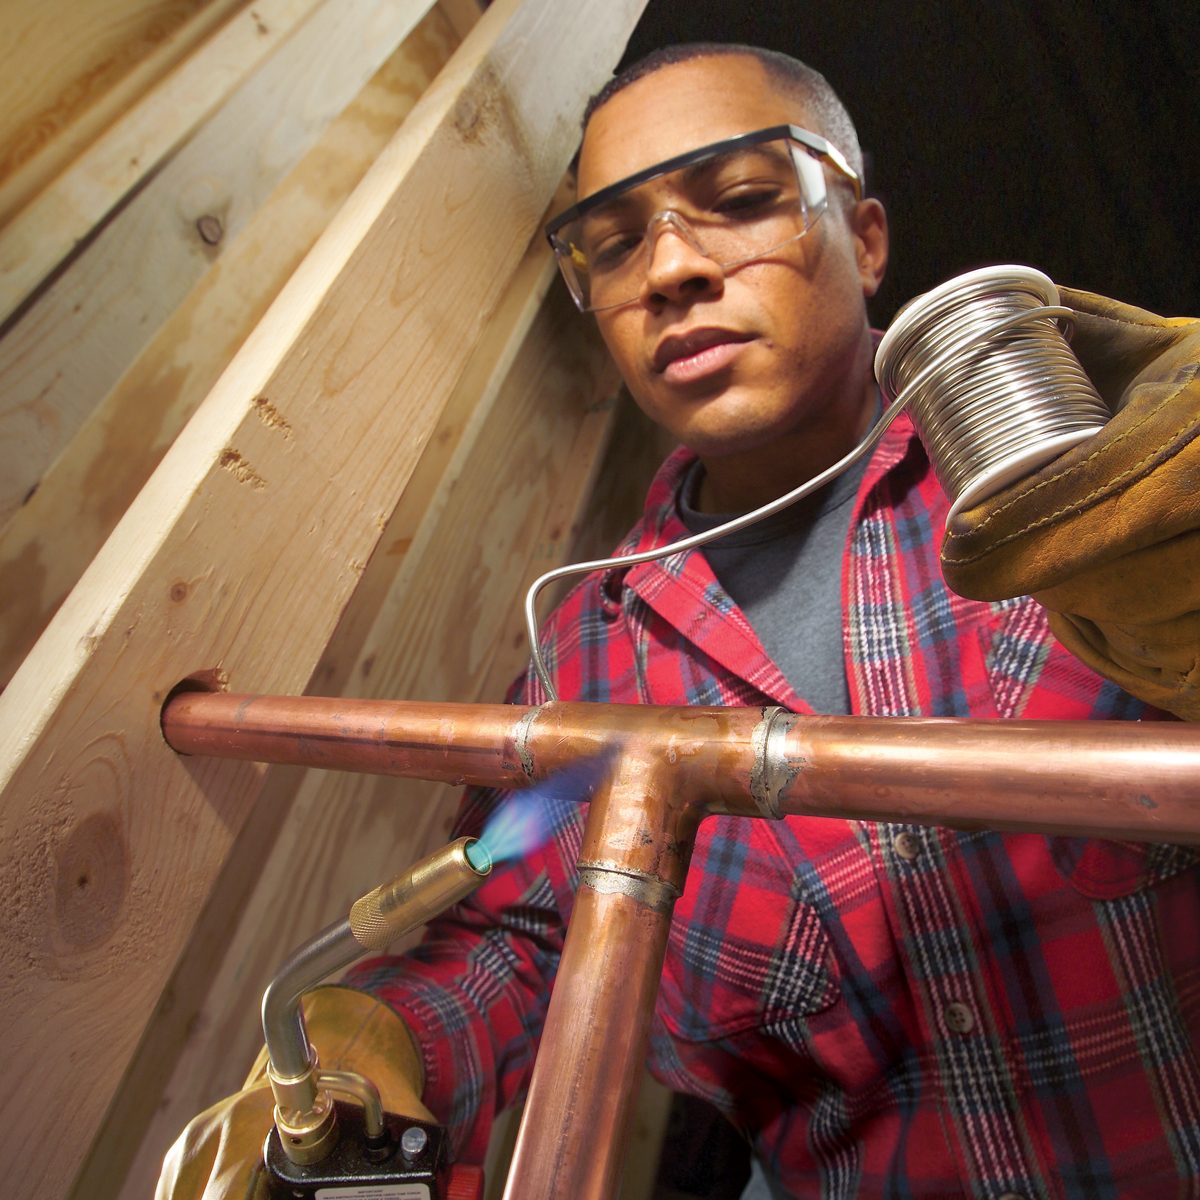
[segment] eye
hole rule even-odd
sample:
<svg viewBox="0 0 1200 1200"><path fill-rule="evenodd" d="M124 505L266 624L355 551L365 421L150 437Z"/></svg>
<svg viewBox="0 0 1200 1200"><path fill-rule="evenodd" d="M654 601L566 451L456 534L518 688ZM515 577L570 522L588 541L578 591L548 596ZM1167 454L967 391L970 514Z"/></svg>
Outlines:
<svg viewBox="0 0 1200 1200"><path fill-rule="evenodd" d="M740 186L722 193L711 206L713 213L735 220L752 219L773 210L781 200L783 189L775 184L755 184Z"/></svg>
<svg viewBox="0 0 1200 1200"><path fill-rule="evenodd" d="M589 254L590 265L593 271L613 270L625 263L642 242L642 232L626 231L610 235L601 240Z"/></svg>

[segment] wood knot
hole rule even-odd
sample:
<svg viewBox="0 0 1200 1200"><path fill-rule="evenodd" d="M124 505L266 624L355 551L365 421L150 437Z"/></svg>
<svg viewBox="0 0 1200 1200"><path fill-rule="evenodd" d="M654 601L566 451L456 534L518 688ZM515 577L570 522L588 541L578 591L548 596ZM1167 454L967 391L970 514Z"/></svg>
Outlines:
<svg viewBox="0 0 1200 1200"><path fill-rule="evenodd" d="M97 945L110 937L118 924L130 882L129 854L122 831L111 815L98 813L87 817L72 829L54 851L56 864L55 909L57 932L65 943L80 949Z"/></svg>
<svg viewBox="0 0 1200 1200"><path fill-rule="evenodd" d="M201 239L206 245L213 246L219 244L223 237L224 231L220 218L211 214L205 214L196 219L196 229Z"/></svg>

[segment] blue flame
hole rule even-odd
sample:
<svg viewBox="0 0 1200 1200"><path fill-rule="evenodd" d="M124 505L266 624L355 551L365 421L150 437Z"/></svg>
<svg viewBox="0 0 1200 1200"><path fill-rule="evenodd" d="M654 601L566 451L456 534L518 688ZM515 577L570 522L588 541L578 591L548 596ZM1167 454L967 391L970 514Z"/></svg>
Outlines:
<svg viewBox="0 0 1200 1200"><path fill-rule="evenodd" d="M577 760L551 776L527 788L509 794L489 820L478 841L495 863L529 854L550 839L567 821L582 800L588 799L607 773L615 752L606 749L597 755Z"/></svg>

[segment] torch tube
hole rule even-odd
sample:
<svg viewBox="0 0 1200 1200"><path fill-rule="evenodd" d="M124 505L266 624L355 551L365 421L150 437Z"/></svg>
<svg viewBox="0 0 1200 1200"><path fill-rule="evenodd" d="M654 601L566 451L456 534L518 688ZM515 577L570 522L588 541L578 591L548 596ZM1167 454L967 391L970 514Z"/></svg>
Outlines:
<svg viewBox="0 0 1200 1200"><path fill-rule="evenodd" d="M286 1080L297 1080L311 1072L315 1066L299 1003L302 994L331 973L355 960L368 950L380 950L400 936L421 925L480 886L491 871L491 862L478 866L471 859L475 839L463 837L444 846L391 881L356 901L348 917L332 924L299 949L284 963L263 994L262 1023L273 1076Z"/></svg>
<svg viewBox="0 0 1200 1200"><path fill-rule="evenodd" d="M288 958L268 985L262 998L262 1024L272 1072L283 1079L298 1079L316 1066L308 1041L299 1002L304 992L338 969L348 965L362 953L362 948L355 940L348 920L343 919L328 926Z"/></svg>

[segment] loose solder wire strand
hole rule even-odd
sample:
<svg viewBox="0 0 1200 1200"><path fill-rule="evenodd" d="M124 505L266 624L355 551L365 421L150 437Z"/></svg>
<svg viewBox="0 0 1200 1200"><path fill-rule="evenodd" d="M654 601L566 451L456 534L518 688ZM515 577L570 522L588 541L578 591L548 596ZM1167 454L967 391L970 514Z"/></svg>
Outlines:
<svg viewBox="0 0 1200 1200"><path fill-rule="evenodd" d="M1071 325L1074 315L1072 310L1059 305L1040 305L997 320L966 339L961 339L929 360L886 408L864 439L842 458L791 491L764 505L711 529L686 537L666 546L640 552L567 565L545 572L534 581L526 595L524 613L533 667L547 700L554 701L559 697L549 674L539 642L536 606L537 597L543 589L556 581L576 575L632 566L696 549L728 534L742 530L787 508L812 494L837 477L874 449L895 419L921 390L957 357L972 351L997 335L1024 323L1043 318L1053 318ZM938 469L939 480L947 477Z"/></svg>

